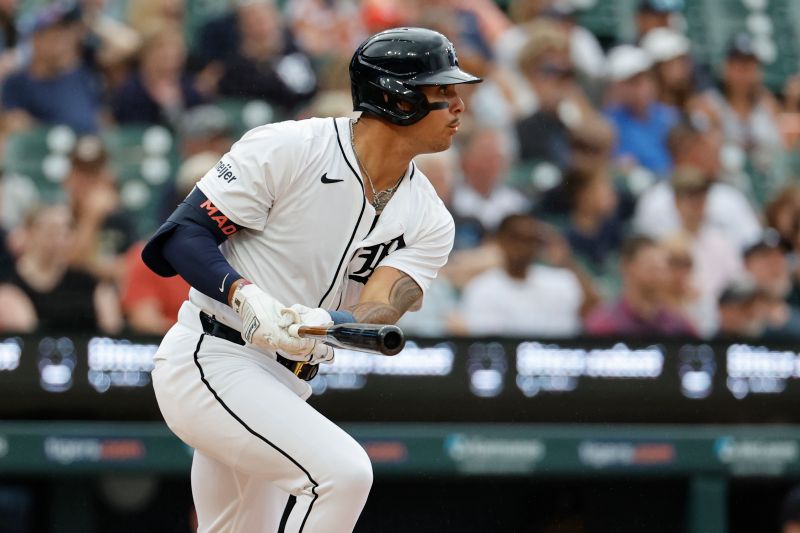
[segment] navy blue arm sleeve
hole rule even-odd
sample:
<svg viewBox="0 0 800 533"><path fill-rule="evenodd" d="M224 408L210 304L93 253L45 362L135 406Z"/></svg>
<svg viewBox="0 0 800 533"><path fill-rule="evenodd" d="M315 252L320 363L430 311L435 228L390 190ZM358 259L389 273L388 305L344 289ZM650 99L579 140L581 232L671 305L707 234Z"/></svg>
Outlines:
<svg viewBox="0 0 800 533"><path fill-rule="evenodd" d="M228 292L232 283L242 277L228 262L218 248L219 244L242 228L231 221L196 187L150 239L142 252L142 259L151 270L163 277L170 277L178 274L186 280L190 285L204 294L226 304Z"/></svg>
<svg viewBox="0 0 800 533"><path fill-rule="evenodd" d="M232 283L242 277L228 262L222 254L212 234L204 227L197 225L182 225L177 226L163 246L162 253L164 257L187 283L204 294L226 304L228 303L228 293Z"/></svg>

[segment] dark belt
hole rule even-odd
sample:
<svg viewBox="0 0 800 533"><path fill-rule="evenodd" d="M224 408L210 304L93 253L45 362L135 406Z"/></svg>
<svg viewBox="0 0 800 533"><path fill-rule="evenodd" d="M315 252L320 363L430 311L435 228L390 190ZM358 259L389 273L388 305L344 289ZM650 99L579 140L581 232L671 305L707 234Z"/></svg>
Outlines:
<svg viewBox="0 0 800 533"><path fill-rule="evenodd" d="M245 341L243 340L239 331L224 324L205 312L201 311L199 315L203 330L206 334L223 339L241 346L245 346ZM309 381L315 377L319 366L291 360L276 353L276 361L288 369L295 375L301 379Z"/></svg>

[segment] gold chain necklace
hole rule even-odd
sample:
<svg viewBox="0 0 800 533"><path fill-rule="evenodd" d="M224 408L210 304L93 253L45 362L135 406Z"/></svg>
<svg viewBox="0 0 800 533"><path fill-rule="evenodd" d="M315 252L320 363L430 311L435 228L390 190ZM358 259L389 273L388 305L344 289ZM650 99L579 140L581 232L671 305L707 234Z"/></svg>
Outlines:
<svg viewBox="0 0 800 533"><path fill-rule="evenodd" d="M381 214L386 205L388 204L403 178L403 176L400 177L395 185L391 187L378 192L375 188L372 179L360 159L356 150L354 139L354 127L355 121L351 120L349 122L351 137L351 146L361 172L367 177L372 193L372 199L371 204L374 208L377 214Z"/></svg>

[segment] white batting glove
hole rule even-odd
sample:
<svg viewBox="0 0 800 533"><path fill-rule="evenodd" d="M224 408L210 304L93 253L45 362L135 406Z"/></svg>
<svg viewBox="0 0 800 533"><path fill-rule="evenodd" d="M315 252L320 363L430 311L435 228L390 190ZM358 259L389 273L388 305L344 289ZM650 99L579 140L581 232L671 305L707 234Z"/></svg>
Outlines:
<svg viewBox="0 0 800 533"><path fill-rule="evenodd" d="M300 338L298 332L300 326L331 327L334 323L329 313L325 310L321 308L311 308L298 304L294 304L288 309L297 315L298 319L296 322L288 327L289 334L294 337ZM303 356L297 359L291 358L295 360L309 362L310 364L331 363L334 358L334 349L320 341L312 340L314 346Z"/></svg>
<svg viewBox="0 0 800 533"><path fill-rule="evenodd" d="M242 319L243 325L241 334L244 341L259 348L269 350L278 350L288 353L308 353L313 350L313 341L308 340L289 335L287 327L299 319L299 315L286 307L254 284L247 284L238 287L232 296L231 306Z"/></svg>

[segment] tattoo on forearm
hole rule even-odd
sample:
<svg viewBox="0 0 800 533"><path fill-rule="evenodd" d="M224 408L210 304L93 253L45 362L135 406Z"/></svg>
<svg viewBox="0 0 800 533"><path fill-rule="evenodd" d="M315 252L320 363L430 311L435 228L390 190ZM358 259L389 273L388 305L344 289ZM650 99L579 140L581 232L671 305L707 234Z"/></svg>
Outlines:
<svg viewBox="0 0 800 533"><path fill-rule="evenodd" d="M408 310L422 298L422 291L415 281L407 276L403 276L395 282L390 290L389 303L373 302L366 302L355 305L351 311L358 322L393 324Z"/></svg>
<svg viewBox="0 0 800 533"><path fill-rule="evenodd" d="M352 314L358 322L365 323L388 324L393 324L398 321L401 315L395 308L388 304L376 302L366 302L355 305L352 309Z"/></svg>
<svg viewBox="0 0 800 533"><path fill-rule="evenodd" d="M409 277L403 276L394 283L390 291L389 301L391 305L400 311L401 315L411 308L415 303L421 299L423 295L422 291L415 281Z"/></svg>

